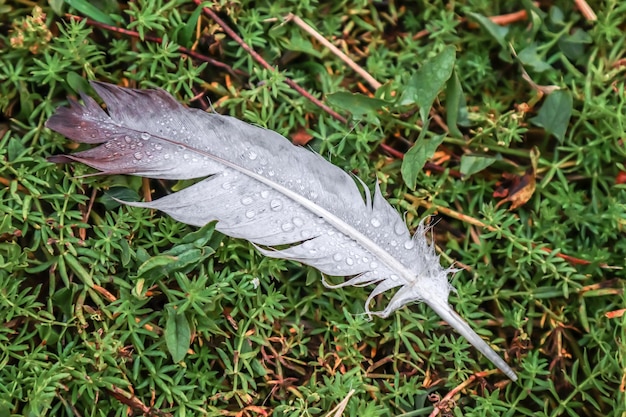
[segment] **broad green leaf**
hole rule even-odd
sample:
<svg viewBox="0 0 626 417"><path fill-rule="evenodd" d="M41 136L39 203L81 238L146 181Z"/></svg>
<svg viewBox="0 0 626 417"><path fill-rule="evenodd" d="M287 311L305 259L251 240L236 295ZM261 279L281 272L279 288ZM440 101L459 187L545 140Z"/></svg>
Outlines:
<svg viewBox="0 0 626 417"><path fill-rule="evenodd" d="M468 177L478 172L479 172L493 164L499 158L471 155L462 155L460 163L460 171L464 176Z"/></svg>
<svg viewBox="0 0 626 417"><path fill-rule="evenodd" d="M448 46L436 56L424 62L411 78L401 97L400 105L408 105L414 103L418 105L422 121L426 122L431 107L435 99L444 86L447 80L451 77L455 62L456 57L455 48L452 46Z"/></svg>
<svg viewBox="0 0 626 417"><path fill-rule="evenodd" d="M551 134L557 138L560 142L563 142L572 112L573 104L573 99L571 93L566 90L557 90L547 97L539 111L537 116L531 119L532 123L545 129L547 133Z"/></svg>
<svg viewBox="0 0 626 417"><path fill-rule="evenodd" d="M74 8L81 13L90 18L96 21L110 25L116 25L115 21L107 14L95 6L90 2L83 0L65 0L65 3Z"/></svg>
<svg viewBox="0 0 626 417"><path fill-rule="evenodd" d="M500 26L493 22L488 18L482 15L475 13L471 12L467 14L482 26L500 45L503 49L508 50L509 47L507 43L506 37L509 31L509 26Z"/></svg>
<svg viewBox="0 0 626 417"><path fill-rule="evenodd" d="M588 33L581 29L573 29L572 34L559 39L558 44L559 48L569 59L574 60L582 59L585 55L585 45L592 43L592 38Z"/></svg>
<svg viewBox="0 0 626 417"><path fill-rule="evenodd" d="M432 157L438 147L443 141L446 135L439 135L429 139L419 138L404 156L401 168L401 173L404 181L410 189L415 189L417 176L422 169L427 160Z"/></svg>
<svg viewBox="0 0 626 417"><path fill-rule="evenodd" d="M463 93L462 86L455 69L452 75L447 82L446 89L446 115L448 128L451 135L458 138L462 138L463 134L459 129L457 125L468 126L469 124L468 114L465 97Z"/></svg>
<svg viewBox="0 0 626 417"><path fill-rule="evenodd" d="M167 319L164 334L167 348L174 362L179 362L183 360L190 346L191 340L191 331L189 323L184 313L178 313L172 306L166 306Z"/></svg>

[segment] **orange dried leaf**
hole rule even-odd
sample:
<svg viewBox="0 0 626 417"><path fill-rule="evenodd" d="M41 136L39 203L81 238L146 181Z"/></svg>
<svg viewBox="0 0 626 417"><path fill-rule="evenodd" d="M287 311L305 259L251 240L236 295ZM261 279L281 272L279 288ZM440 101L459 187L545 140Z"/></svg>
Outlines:
<svg viewBox="0 0 626 417"><path fill-rule="evenodd" d="M306 128L305 127L301 127L293 133L291 135L292 142L297 145L302 146L306 145L313 137L313 136L306 132Z"/></svg>

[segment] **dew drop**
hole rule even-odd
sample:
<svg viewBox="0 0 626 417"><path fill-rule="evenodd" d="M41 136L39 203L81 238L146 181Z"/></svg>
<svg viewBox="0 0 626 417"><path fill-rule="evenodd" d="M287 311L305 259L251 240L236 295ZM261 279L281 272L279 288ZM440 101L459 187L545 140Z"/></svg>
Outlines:
<svg viewBox="0 0 626 417"><path fill-rule="evenodd" d="M351 258L346 258L345 263L346 261L346 264L351 266L352 265L354 264L354 260Z"/></svg>
<svg viewBox="0 0 626 417"><path fill-rule="evenodd" d="M132 142L132 138L128 136L125 136L124 139L126 143L130 144Z"/></svg>
<svg viewBox="0 0 626 417"><path fill-rule="evenodd" d="M246 218L250 218L249 219L254 217L255 216L255 212L254 210L250 210L245 213Z"/></svg>
<svg viewBox="0 0 626 417"><path fill-rule="evenodd" d="M404 246L406 250L412 249L414 246L414 242L411 238L410 240L405 241Z"/></svg>
<svg viewBox="0 0 626 417"><path fill-rule="evenodd" d="M372 269L376 269L378 267L378 263L374 261L370 263L370 268Z"/></svg>
<svg viewBox="0 0 626 417"><path fill-rule="evenodd" d="M310 230L309 230L306 229L301 231L301 237L305 239L308 239L312 234Z"/></svg>
<svg viewBox="0 0 626 417"><path fill-rule="evenodd" d="M300 227L304 225L304 221L302 219L298 217L294 217L292 220L293 224L297 227Z"/></svg>
<svg viewBox="0 0 626 417"><path fill-rule="evenodd" d="M267 173L267 174L269 177L273 177L275 174L276 173L272 170L269 170Z"/></svg>
<svg viewBox="0 0 626 417"><path fill-rule="evenodd" d="M232 183L228 182L226 182L222 184L222 188L226 190L231 189L232 187Z"/></svg>
<svg viewBox="0 0 626 417"><path fill-rule="evenodd" d="M284 223L281 227L281 229L285 232L289 232L293 230L294 229L294 225L291 223Z"/></svg>
<svg viewBox="0 0 626 417"><path fill-rule="evenodd" d="M184 153L183 155L183 159L188 160L190 157L191 156L187 153Z"/></svg>
<svg viewBox="0 0 626 417"><path fill-rule="evenodd" d="M258 156L258 154L257 153L253 151L249 151L247 155L250 160L256 160Z"/></svg>
<svg viewBox="0 0 626 417"><path fill-rule="evenodd" d="M270 192L266 190L262 190L264 191L261 191L260 196L263 198L268 198L270 193Z"/></svg>
<svg viewBox="0 0 626 417"><path fill-rule="evenodd" d="M363 263L367 263L369 262L369 258L365 257L363 257L362 260Z"/></svg>
<svg viewBox="0 0 626 417"><path fill-rule="evenodd" d="M393 274L389 277L392 281L396 281L400 278L397 275Z"/></svg>
<svg viewBox="0 0 626 417"><path fill-rule="evenodd" d="M155 144L154 148L156 149L154 150L158 150L157 151L162 149L163 147L163 146L159 144Z"/></svg>
<svg viewBox="0 0 626 417"><path fill-rule="evenodd" d="M282 207L282 203L280 200L276 199L270 202L270 206L271 210L275 211L279 211Z"/></svg>
<svg viewBox="0 0 626 417"><path fill-rule="evenodd" d="M333 256L333 260L337 261L337 262L342 260L343 259L343 255L340 253L335 253Z"/></svg>
<svg viewBox="0 0 626 417"><path fill-rule="evenodd" d="M113 147L113 143L111 142L106 142L104 146L105 146L106 149L111 149Z"/></svg>
<svg viewBox="0 0 626 417"><path fill-rule="evenodd" d="M391 246L394 247L398 245L398 242L394 240L393 239L390 243Z"/></svg>
<svg viewBox="0 0 626 417"><path fill-rule="evenodd" d="M163 158L167 160L168 158L169 160L170 156L169 154L165 154L164 153Z"/></svg>
<svg viewBox="0 0 626 417"><path fill-rule="evenodd" d="M397 235L403 235L405 234L407 229L405 224L400 222L397 222L394 227L394 230Z"/></svg>
<svg viewBox="0 0 626 417"><path fill-rule="evenodd" d="M140 152L135 152L134 154L134 158L137 160L141 160L143 158L143 154Z"/></svg>
<svg viewBox="0 0 626 417"><path fill-rule="evenodd" d="M249 205L253 203L253 198L249 197L245 197L241 199L241 203L244 205Z"/></svg>
<svg viewBox="0 0 626 417"><path fill-rule="evenodd" d="M319 196L318 195L316 192L312 191L311 190L310 195L309 193L311 199L315 199Z"/></svg>
<svg viewBox="0 0 626 417"><path fill-rule="evenodd" d="M150 136L148 133L144 132L143 133L142 132L140 136L142 140L147 140L151 137Z"/></svg>
<svg viewBox="0 0 626 417"><path fill-rule="evenodd" d="M377 218L372 218L370 222L373 227L377 228L381 226L381 221Z"/></svg>

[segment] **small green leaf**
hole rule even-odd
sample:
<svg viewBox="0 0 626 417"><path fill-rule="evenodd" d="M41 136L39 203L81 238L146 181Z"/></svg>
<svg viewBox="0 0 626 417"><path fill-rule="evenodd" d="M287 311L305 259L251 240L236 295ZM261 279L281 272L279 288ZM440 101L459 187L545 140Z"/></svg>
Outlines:
<svg viewBox="0 0 626 417"><path fill-rule="evenodd" d="M113 187L103 194L103 195L98 201L103 204L107 210L110 210L118 207L122 204L118 201L116 199L124 201L131 202L139 201L139 195L135 191L125 187Z"/></svg>
<svg viewBox="0 0 626 417"><path fill-rule="evenodd" d="M65 3L74 8L81 13L90 18L96 21L110 25L115 25L115 21L107 14L89 2L82 0L65 0Z"/></svg>
<svg viewBox="0 0 626 417"><path fill-rule="evenodd" d="M197 23L200 15L202 11L202 7L197 7L195 11L191 15L176 39L178 44L185 46L189 46L192 42L191 43L195 30L196 32Z"/></svg>
<svg viewBox="0 0 626 417"><path fill-rule="evenodd" d="M443 141L446 135L439 135L427 140L422 138L418 139L408 152L404 156L401 168L401 173L404 181L410 189L415 189L417 176L422 169L427 160L432 157L438 147Z"/></svg>
<svg viewBox="0 0 626 417"><path fill-rule="evenodd" d="M419 106L420 115L424 123L428 118L428 114L436 97L443 88L447 80L451 77L455 62L456 57L455 48L452 46L448 46L436 56L423 63L421 67L414 73L402 95L400 102L401 105L407 105L415 103Z"/></svg>
<svg viewBox="0 0 626 417"><path fill-rule="evenodd" d="M184 313L178 313L172 306L166 306L167 319L164 334L167 348L174 362L179 362L183 360L189 348L191 341L191 331L189 323Z"/></svg>
<svg viewBox="0 0 626 417"><path fill-rule="evenodd" d="M76 275L87 287L92 288L94 285L91 275L80 263L74 256L69 253L64 253L63 258L69 267Z"/></svg>
<svg viewBox="0 0 626 417"><path fill-rule="evenodd" d="M463 133L459 130L458 125L467 126L469 125L468 112L465 97L463 93L462 86L455 70L450 78L447 82L446 89L446 115L448 128L451 135L458 138L463 138Z"/></svg>
<svg viewBox="0 0 626 417"><path fill-rule="evenodd" d="M358 119L364 119L378 124L378 112L385 106L391 104L383 100L368 97L362 94L346 92L338 92L327 95L327 102L331 105L349 112Z"/></svg>
<svg viewBox="0 0 626 417"><path fill-rule="evenodd" d="M532 118L531 122L536 125L545 129L547 133L551 134L557 138L560 142L563 142L572 112L573 104L573 99L571 93L566 90L557 90L549 95L544 102L536 117Z"/></svg>
<svg viewBox="0 0 626 417"><path fill-rule="evenodd" d="M87 80L81 75L73 71L67 73L66 81L69 87L76 93L87 92L92 90Z"/></svg>
<svg viewBox="0 0 626 417"><path fill-rule="evenodd" d="M544 61L542 57L538 55L537 50L537 46L534 44L532 44L522 50L518 54L518 58L522 64L526 67L530 67L533 71L538 73L553 69L551 65Z"/></svg>
<svg viewBox="0 0 626 417"><path fill-rule="evenodd" d="M139 276L143 276L149 271L155 268L167 265L178 261L178 258L175 256L159 255L146 260L143 264L138 267L137 274Z"/></svg>
<svg viewBox="0 0 626 417"><path fill-rule="evenodd" d="M8 160L11 161L15 161L26 149L22 143L21 141L16 138L12 138L9 140L8 147Z"/></svg>
<svg viewBox="0 0 626 417"><path fill-rule="evenodd" d="M473 155L462 155L460 163L460 171L464 176L468 177L478 172L479 172L493 164L498 158Z"/></svg>

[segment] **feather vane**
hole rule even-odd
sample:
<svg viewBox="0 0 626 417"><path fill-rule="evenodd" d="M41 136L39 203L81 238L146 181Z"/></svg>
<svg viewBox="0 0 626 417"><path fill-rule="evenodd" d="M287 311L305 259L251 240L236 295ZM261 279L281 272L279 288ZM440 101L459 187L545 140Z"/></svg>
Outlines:
<svg viewBox="0 0 626 417"><path fill-rule="evenodd" d="M90 97L82 94L83 104L70 100L70 107L59 108L46 122L47 127L75 141L100 146L73 154L51 157L54 162L82 162L106 174L125 174L175 180L206 178L190 187L152 202L125 204L161 210L181 222L198 226L217 220L216 229L229 236L249 240L266 256L294 260L313 267L328 275L348 277L343 283L331 287L376 285L366 301L365 312L385 317L410 302L423 301L513 380L517 379L513 370L472 329L447 303L450 287L447 276L454 270L442 268L433 247L425 239L425 226L421 225L412 237L400 214L385 200L377 185L372 196L363 183L361 191L354 178L309 150L295 146L278 133L251 125L234 118L184 107L163 90L135 90L92 81L92 86L106 105L106 112ZM382 311L369 310L373 298L392 289L398 289Z"/></svg>

